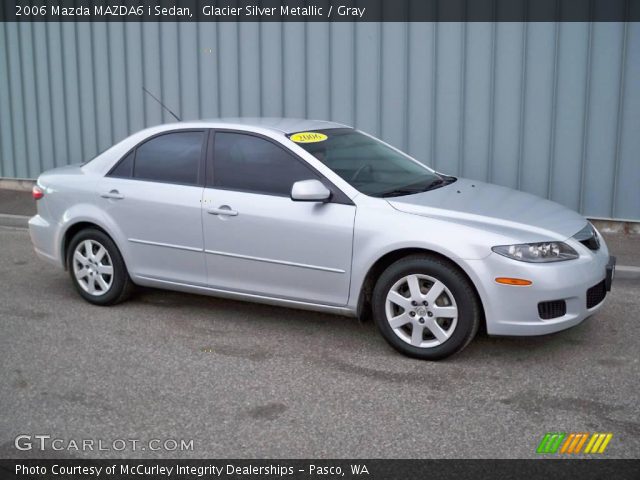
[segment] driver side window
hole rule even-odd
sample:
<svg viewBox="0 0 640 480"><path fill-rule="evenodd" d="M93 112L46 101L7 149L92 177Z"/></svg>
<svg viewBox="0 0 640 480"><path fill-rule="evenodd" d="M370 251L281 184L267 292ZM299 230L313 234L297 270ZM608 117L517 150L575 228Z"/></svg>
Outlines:
<svg viewBox="0 0 640 480"><path fill-rule="evenodd" d="M217 132L214 138L213 161L213 180L209 179L207 185L216 188L284 196L289 196L293 183L301 180L318 179L318 175L294 156L278 145L257 136L239 133Z"/></svg>

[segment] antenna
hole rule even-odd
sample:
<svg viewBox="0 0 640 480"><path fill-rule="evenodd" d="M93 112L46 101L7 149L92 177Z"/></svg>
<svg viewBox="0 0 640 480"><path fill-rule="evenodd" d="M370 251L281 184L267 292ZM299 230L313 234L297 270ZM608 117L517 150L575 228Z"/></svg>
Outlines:
<svg viewBox="0 0 640 480"><path fill-rule="evenodd" d="M162 103L162 101L155 96L150 92L143 86L142 88L144 92L151 96L154 99L168 112L178 121L182 120L172 111L166 106Z"/></svg>

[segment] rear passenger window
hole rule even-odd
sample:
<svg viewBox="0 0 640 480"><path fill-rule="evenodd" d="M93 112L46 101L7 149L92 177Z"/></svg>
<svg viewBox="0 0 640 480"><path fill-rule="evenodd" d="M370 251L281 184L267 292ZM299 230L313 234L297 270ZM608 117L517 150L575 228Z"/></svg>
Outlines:
<svg viewBox="0 0 640 480"><path fill-rule="evenodd" d="M177 132L165 134L155 137L139 146L136 150L133 166L133 177L137 179L180 184L194 185L198 184L198 175L200 166L204 132Z"/></svg>
<svg viewBox="0 0 640 480"><path fill-rule="evenodd" d="M130 178L132 175L133 169L134 151L131 151L126 157L120 161L114 169L110 172L109 176L113 177L122 178Z"/></svg>
<svg viewBox="0 0 640 480"><path fill-rule="evenodd" d="M267 140L251 135L235 133L217 132L214 138L214 159L213 186L233 190L246 191L276 195L289 196L294 182L304 180L319 178L316 174L295 157L284 149Z"/></svg>

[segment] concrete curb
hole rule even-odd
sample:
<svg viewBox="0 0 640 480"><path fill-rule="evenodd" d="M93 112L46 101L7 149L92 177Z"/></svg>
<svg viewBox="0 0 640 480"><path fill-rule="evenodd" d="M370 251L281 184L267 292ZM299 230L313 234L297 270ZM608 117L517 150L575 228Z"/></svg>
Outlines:
<svg viewBox="0 0 640 480"><path fill-rule="evenodd" d="M12 190L19 191L31 191L32 188L36 181L31 179L19 179L1 178L0 176L0 189Z"/></svg>
<svg viewBox="0 0 640 480"><path fill-rule="evenodd" d="M617 265L615 272L615 279L622 279L633 280L640 279L640 267L634 266L621 265Z"/></svg>
<svg viewBox="0 0 640 480"><path fill-rule="evenodd" d="M640 234L640 222L627 220L618 220L596 219L590 218L591 223L602 233L617 234L627 234L636 235Z"/></svg>
<svg viewBox="0 0 640 480"><path fill-rule="evenodd" d="M0 226L13 227L24 228L28 228L28 221L30 217L21 215L4 214L0 213Z"/></svg>

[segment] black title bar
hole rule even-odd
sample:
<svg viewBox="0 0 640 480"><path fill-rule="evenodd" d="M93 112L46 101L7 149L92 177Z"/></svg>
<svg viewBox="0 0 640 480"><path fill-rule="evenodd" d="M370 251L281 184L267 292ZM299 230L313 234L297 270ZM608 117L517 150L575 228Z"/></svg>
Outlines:
<svg viewBox="0 0 640 480"><path fill-rule="evenodd" d="M292 21L315 22L371 22L484 21L530 21L534 22L553 21L577 22L590 21L608 22L619 21L640 21L640 0L138 0L57 0L3 0L0 10L0 21L37 22L55 21L60 22L148 21L193 22Z"/></svg>
<svg viewBox="0 0 640 480"><path fill-rule="evenodd" d="M503 480L572 479L588 480L593 479L640 479L640 460L555 460L375 460L359 459L347 460L204 460L99 460L11 459L0 461L0 477L4 479L78 480L97 479L111 480L136 478L148 480L163 479L199 480L204 479L305 479L401 479L476 480L494 478Z"/></svg>

